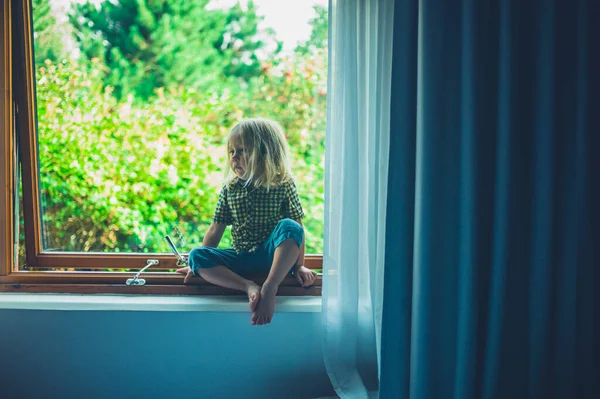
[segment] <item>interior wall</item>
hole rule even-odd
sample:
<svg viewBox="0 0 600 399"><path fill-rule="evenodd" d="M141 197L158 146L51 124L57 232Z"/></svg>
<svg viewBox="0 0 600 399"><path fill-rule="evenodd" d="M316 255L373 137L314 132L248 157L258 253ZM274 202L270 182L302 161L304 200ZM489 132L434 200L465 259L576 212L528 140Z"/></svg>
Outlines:
<svg viewBox="0 0 600 399"><path fill-rule="evenodd" d="M29 310L0 309L0 398L87 398L314 398L334 395L324 367L321 345L321 314L317 312L295 313L276 313L272 324L265 326L252 326L249 321L250 313L238 312L74 311Z"/></svg>

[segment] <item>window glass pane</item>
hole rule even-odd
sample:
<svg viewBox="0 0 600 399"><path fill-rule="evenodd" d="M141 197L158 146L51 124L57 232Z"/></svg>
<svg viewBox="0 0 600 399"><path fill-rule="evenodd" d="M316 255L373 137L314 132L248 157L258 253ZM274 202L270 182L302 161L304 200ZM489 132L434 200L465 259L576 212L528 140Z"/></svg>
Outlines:
<svg viewBox="0 0 600 399"><path fill-rule="evenodd" d="M14 209L13 218L13 234L14 240L13 245L15 246L13 264L17 270L23 270L26 264L25 253L25 247L23 201L22 171L18 148L19 136L18 138L16 124L17 118L16 111L16 107L13 102L13 141L14 145L13 158L13 165L15 165L13 180L14 185L12 188Z"/></svg>
<svg viewBox="0 0 600 399"><path fill-rule="evenodd" d="M297 2L178 0L33 0L33 17L43 242L45 251L121 252L170 252L163 237L178 228L185 238L184 252L200 244L212 217L221 186L225 161L224 139L230 127L243 118L261 116L279 121L286 131L292 155L292 163L306 215L307 253L323 253L323 179L326 103L327 41L327 0ZM232 241L227 231L220 246L229 247Z"/></svg>
<svg viewBox="0 0 600 399"><path fill-rule="evenodd" d="M23 270L26 264L25 253L24 221L23 208L22 186L22 182L19 178L18 185L18 200L14 203L17 207L15 210L15 219L16 223L15 225L16 229L14 237L16 238L16 247L14 263L18 270Z"/></svg>

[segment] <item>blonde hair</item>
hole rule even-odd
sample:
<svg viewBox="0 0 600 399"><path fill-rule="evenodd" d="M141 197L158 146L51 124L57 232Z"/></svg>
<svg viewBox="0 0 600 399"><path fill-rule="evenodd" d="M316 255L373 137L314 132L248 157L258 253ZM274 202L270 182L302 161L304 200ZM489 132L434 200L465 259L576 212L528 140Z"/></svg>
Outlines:
<svg viewBox="0 0 600 399"><path fill-rule="evenodd" d="M293 180L289 159L289 148L282 128L277 122L263 118L252 118L243 120L233 127L227 137L227 164L225 170L225 184L229 185L236 180L237 176L231 167L231 154L229 150L233 141L240 141L245 150L244 154L246 165L246 185L253 185L258 188L271 188Z"/></svg>

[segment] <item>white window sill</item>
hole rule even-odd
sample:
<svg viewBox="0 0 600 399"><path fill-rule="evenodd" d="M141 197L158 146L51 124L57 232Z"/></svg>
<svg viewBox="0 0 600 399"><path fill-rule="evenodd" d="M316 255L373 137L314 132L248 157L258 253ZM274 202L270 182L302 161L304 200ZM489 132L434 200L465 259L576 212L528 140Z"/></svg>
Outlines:
<svg viewBox="0 0 600 399"><path fill-rule="evenodd" d="M250 312L247 299L239 296L212 296L140 295L88 294L42 294L0 293L0 309L39 310L55 310L66 311L70 310L83 311L181 311L204 312ZM276 312L321 312L321 297L282 297L277 297Z"/></svg>

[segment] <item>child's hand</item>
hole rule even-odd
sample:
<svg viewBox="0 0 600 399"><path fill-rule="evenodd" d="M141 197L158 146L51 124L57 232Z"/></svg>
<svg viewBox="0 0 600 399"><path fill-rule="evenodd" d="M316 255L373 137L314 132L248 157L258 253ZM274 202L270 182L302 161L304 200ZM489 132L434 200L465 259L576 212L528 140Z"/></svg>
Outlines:
<svg viewBox="0 0 600 399"><path fill-rule="evenodd" d="M304 287L309 287L313 284L317 277L317 274L311 270L302 265L295 267L294 273L299 283Z"/></svg>
<svg viewBox="0 0 600 399"><path fill-rule="evenodd" d="M185 284L187 284L189 281L194 275L194 274L189 266L188 267L184 267L176 270L176 273L185 275L183 282Z"/></svg>

